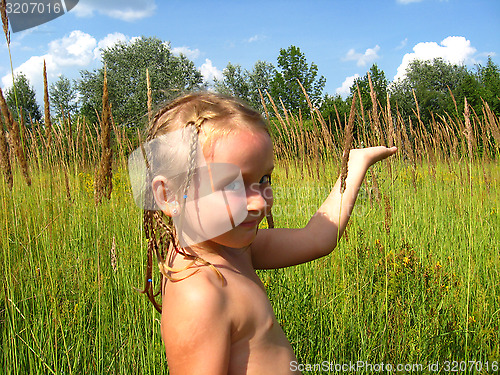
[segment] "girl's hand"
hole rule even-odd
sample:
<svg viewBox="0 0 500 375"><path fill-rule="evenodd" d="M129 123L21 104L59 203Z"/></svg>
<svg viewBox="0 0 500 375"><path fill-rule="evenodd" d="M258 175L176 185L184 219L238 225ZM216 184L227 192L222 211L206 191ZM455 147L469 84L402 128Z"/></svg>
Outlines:
<svg viewBox="0 0 500 375"><path fill-rule="evenodd" d="M378 146L376 147L372 147L360 149L354 149L350 150L349 161L349 167L352 165L357 167L361 164L367 169L372 165L391 156L397 152L397 147L388 148L384 146Z"/></svg>

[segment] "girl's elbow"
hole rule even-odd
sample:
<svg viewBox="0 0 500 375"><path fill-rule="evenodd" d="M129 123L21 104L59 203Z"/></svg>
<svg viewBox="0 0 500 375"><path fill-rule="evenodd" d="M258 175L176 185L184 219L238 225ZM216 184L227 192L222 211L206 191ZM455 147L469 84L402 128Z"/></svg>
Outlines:
<svg viewBox="0 0 500 375"><path fill-rule="evenodd" d="M337 243L336 239L326 238L322 240L318 239L314 247L314 254L316 254L316 258L321 258L326 256L333 252L337 245Z"/></svg>

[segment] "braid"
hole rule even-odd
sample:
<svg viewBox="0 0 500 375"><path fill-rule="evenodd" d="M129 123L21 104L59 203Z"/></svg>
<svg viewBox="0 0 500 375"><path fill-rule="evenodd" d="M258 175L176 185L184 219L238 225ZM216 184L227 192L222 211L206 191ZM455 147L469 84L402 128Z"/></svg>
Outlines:
<svg viewBox="0 0 500 375"><path fill-rule="evenodd" d="M199 133L201 129L201 126L205 119L206 118L200 118L195 122L190 123L187 125L193 127L192 131L192 135L190 141L188 163L188 173L184 190L184 195L185 197L189 188L196 164L197 156L197 149L199 138Z"/></svg>
<svg viewBox="0 0 500 375"><path fill-rule="evenodd" d="M187 125L188 127L192 127L192 132L190 140L188 160L188 171L185 182L183 190L183 194L182 213L180 217L181 218L179 226L179 233L182 237L183 221L187 199L188 191L196 168L197 154L199 138L199 133L202 125L206 118L200 116L194 121L189 122Z"/></svg>
<svg viewBox="0 0 500 375"><path fill-rule="evenodd" d="M145 276L144 289L142 290L135 288L134 289L139 292L145 294L152 303L156 310L161 313L161 308L160 304L156 301L155 297L159 294L163 280L163 274L160 275L160 287L158 292L154 293L152 278L152 260L153 252L157 253L158 244L156 240L155 235L153 220L153 211L145 210L144 212L143 221L146 237L148 239L147 254L147 265L146 272Z"/></svg>

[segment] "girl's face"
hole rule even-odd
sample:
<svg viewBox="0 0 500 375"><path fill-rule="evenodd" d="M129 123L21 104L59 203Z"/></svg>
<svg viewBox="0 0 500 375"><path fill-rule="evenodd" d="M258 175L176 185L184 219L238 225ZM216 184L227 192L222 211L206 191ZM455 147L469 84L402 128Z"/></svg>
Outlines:
<svg viewBox="0 0 500 375"><path fill-rule="evenodd" d="M230 165L240 172L242 179L231 181L230 186L235 192L239 189L237 181L242 181L244 185L240 188L241 193L232 203L230 194L228 198L230 206L243 205L243 217L233 220L238 224L226 232L209 240L208 242L233 248L240 248L249 245L255 238L258 225L272 207L273 199L271 185L271 174L274 167L273 146L269 135L261 131L252 132L248 131L238 131L216 140L209 150L205 150L205 158L207 163L217 163L213 165ZM214 219L218 216L214 213Z"/></svg>

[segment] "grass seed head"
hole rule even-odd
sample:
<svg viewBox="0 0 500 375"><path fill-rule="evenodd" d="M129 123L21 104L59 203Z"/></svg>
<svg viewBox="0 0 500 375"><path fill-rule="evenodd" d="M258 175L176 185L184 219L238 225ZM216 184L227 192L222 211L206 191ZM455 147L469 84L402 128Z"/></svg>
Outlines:
<svg viewBox="0 0 500 375"><path fill-rule="evenodd" d="M106 66L104 72L103 94L102 99L103 107L100 119L101 127L101 136L100 136L102 152L98 172L97 170L95 193L95 202L98 206L103 196L110 200L112 189L112 151L110 146L111 128L110 120L111 108L109 101L108 92Z"/></svg>
<svg viewBox="0 0 500 375"><path fill-rule="evenodd" d="M0 10L3 27L4 32L7 43L7 45L10 45L10 33L9 29L8 24L9 23L6 9L6 0L0 0Z"/></svg>
<svg viewBox="0 0 500 375"><path fill-rule="evenodd" d="M342 160L341 165L341 182L340 191L342 195L345 191L346 187L346 180L348 172L348 166L349 154L352 147L353 141L353 135L354 121L356 109L356 98L357 97L353 96L349 118L348 124L346 129L344 141L344 148Z"/></svg>
<svg viewBox="0 0 500 375"><path fill-rule="evenodd" d="M464 108L465 126L466 134L468 149L469 156L472 160L473 144L473 131L470 119L470 115L469 108L467 100L467 98L464 98Z"/></svg>
<svg viewBox="0 0 500 375"><path fill-rule="evenodd" d="M13 178L11 165L10 160L10 156L8 143L4 129L3 121L0 116L0 166L4 174L5 180L10 190L12 191L13 185Z"/></svg>
<svg viewBox="0 0 500 375"><path fill-rule="evenodd" d="M45 128L47 144L50 153L52 131L52 127L50 115L50 106L48 89L48 85L46 67L46 63L44 59L43 73L44 85L44 110L45 116L44 120L45 124Z"/></svg>

